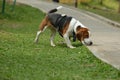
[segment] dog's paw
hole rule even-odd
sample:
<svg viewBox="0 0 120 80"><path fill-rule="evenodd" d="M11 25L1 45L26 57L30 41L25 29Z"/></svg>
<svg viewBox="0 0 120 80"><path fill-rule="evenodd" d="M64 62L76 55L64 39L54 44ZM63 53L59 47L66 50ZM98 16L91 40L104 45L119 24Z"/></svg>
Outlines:
<svg viewBox="0 0 120 80"><path fill-rule="evenodd" d="M36 44L38 44L39 40L38 42L38 39L35 39L34 42Z"/></svg>
<svg viewBox="0 0 120 80"><path fill-rule="evenodd" d="M77 48L73 46L70 46L68 47L72 49Z"/></svg>
<svg viewBox="0 0 120 80"><path fill-rule="evenodd" d="M53 47L57 46L55 44L51 44L52 48Z"/></svg>

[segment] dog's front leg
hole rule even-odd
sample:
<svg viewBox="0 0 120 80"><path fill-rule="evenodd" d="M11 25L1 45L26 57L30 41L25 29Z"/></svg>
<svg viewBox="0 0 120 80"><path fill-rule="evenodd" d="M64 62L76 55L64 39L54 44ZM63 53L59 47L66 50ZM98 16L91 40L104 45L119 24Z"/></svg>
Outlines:
<svg viewBox="0 0 120 80"><path fill-rule="evenodd" d="M56 34L56 33L55 29L54 32L52 29L52 33L50 39L51 46L53 46L54 48L55 45L53 41Z"/></svg>
<svg viewBox="0 0 120 80"><path fill-rule="evenodd" d="M68 34L64 34L63 36L68 47L71 48L75 48L73 45L72 47Z"/></svg>

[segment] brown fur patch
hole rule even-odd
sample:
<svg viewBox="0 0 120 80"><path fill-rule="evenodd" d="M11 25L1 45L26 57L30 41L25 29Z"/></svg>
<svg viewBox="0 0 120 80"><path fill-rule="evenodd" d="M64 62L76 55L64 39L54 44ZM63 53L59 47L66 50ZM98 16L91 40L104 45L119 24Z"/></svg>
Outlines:
<svg viewBox="0 0 120 80"><path fill-rule="evenodd" d="M87 28L77 27L77 31L76 29L77 33L76 35L78 40L83 41L85 37L86 38L90 38L89 37L88 29Z"/></svg>

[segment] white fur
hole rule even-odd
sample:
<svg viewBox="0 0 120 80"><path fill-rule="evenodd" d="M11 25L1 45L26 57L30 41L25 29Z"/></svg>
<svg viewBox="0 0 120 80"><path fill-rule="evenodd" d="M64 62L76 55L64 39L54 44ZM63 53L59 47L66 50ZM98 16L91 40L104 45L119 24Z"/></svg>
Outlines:
<svg viewBox="0 0 120 80"><path fill-rule="evenodd" d="M71 43L69 39L69 36L71 36L74 29L74 25L76 24L76 21L73 17L72 20L71 19L70 24L67 31L66 32L63 36L68 47L71 48L75 48L75 47L71 45Z"/></svg>
<svg viewBox="0 0 120 80"><path fill-rule="evenodd" d="M43 30L41 32L41 30L37 32L36 38L35 38L34 42L37 43L38 43L39 37L41 33L45 31L45 29L49 26L45 26Z"/></svg>
<svg viewBox="0 0 120 80"><path fill-rule="evenodd" d="M54 46L52 47L56 46L53 41L56 34L56 30L52 31L52 33L50 39L51 46Z"/></svg>
<svg viewBox="0 0 120 80"><path fill-rule="evenodd" d="M91 40L89 38L85 38L84 41L84 42L89 43Z"/></svg>
<svg viewBox="0 0 120 80"><path fill-rule="evenodd" d="M83 43L87 45L91 44L92 40L91 42L90 38L85 38L83 42L85 42Z"/></svg>
<svg viewBox="0 0 120 80"><path fill-rule="evenodd" d="M70 22L69 31L70 29L70 31L74 29L75 34L76 32L76 28L79 26L84 28L88 28L84 26L84 25L74 18L72 18Z"/></svg>
<svg viewBox="0 0 120 80"><path fill-rule="evenodd" d="M71 45L71 43L69 39L69 34L67 33L63 35L64 38L66 43L69 48L75 48L75 47Z"/></svg>
<svg viewBox="0 0 120 80"><path fill-rule="evenodd" d="M34 41L36 44L38 42L39 36L40 35L42 31L38 31L36 37Z"/></svg>
<svg viewBox="0 0 120 80"><path fill-rule="evenodd" d="M84 26L81 22L77 20L77 22L75 26L79 26L84 28L88 28Z"/></svg>
<svg viewBox="0 0 120 80"><path fill-rule="evenodd" d="M73 30L76 32L76 27L75 26L77 22L77 20L73 18L72 18L70 22L69 27L67 31L68 33L72 34Z"/></svg>
<svg viewBox="0 0 120 80"><path fill-rule="evenodd" d="M66 16L66 14L61 14L61 16Z"/></svg>
<svg viewBox="0 0 120 80"><path fill-rule="evenodd" d="M58 10L63 8L63 6L58 6L56 9Z"/></svg>
<svg viewBox="0 0 120 80"><path fill-rule="evenodd" d="M77 21L74 27L74 31L76 32L76 28L79 26L83 28L88 28L86 27L81 23L77 20Z"/></svg>

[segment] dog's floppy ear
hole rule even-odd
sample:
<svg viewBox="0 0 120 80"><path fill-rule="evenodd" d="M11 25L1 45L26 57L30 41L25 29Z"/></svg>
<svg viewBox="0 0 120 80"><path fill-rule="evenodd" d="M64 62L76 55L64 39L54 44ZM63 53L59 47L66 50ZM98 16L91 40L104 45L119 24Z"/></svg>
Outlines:
<svg viewBox="0 0 120 80"><path fill-rule="evenodd" d="M87 33L88 29L87 28L83 28L79 26L78 25L76 32L77 32L76 35L78 40L82 41L84 38L84 33Z"/></svg>
<svg viewBox="0 0 120 80"><path fill-rule="evenodd" d="M80 26L78 26L76 30L76 35L77 39L81 41L82 31Z"/></svg>

